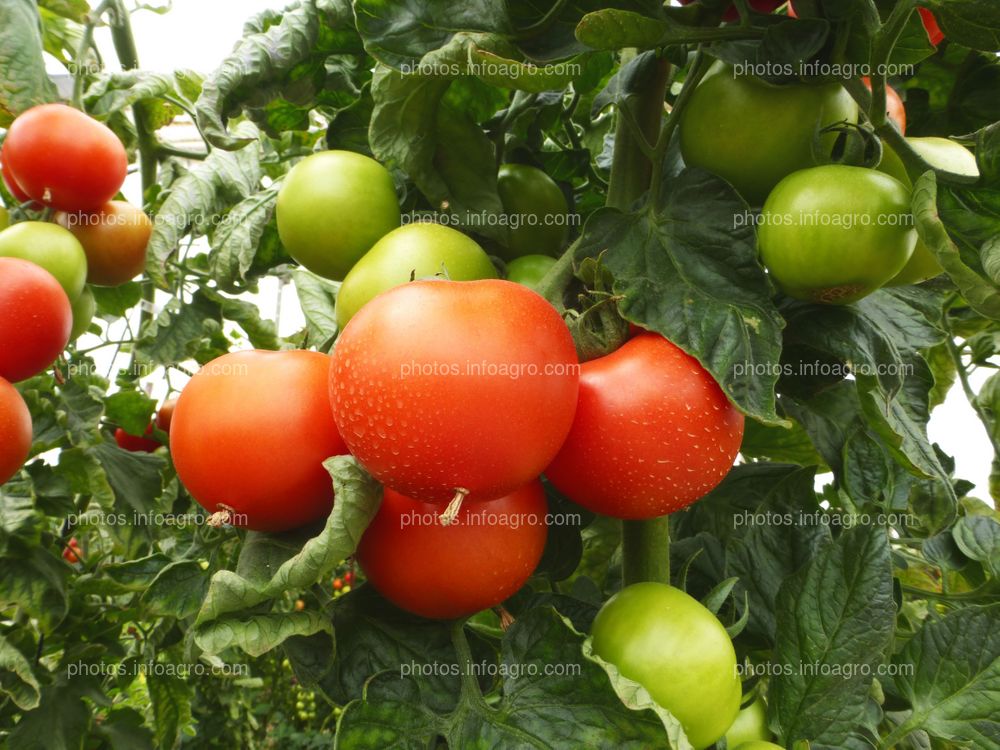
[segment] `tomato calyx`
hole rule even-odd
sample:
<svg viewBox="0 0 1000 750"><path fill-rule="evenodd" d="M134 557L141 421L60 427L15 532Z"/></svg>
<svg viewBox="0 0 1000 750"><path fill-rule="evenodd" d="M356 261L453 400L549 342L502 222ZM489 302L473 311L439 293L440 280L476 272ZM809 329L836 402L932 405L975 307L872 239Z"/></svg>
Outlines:
<svg viewBox="0 0 1000 750"><path fill-rule="evenodd" d="M500 627L503 632L506 632L514 623L516 619L502 604L495 606L494 610L498 616L500 621Z"/></svg>
<svg viewBox="0 0 1000 750"><path fill-rule="evenodd" d="M455 494L444 511L438 518L439 525L448 526L454 522L460 511L465 498L469 495L469 490L460 487L455 489Z"/></svg>
<svg viewBox="0 0 1000 750"><path fill-rule="evenodd" d="M219 528L225 525L230 525L235 516L235 509L225 504L219 503L216 507L220 509L210 515L206 522L211 528Z"/></svg>

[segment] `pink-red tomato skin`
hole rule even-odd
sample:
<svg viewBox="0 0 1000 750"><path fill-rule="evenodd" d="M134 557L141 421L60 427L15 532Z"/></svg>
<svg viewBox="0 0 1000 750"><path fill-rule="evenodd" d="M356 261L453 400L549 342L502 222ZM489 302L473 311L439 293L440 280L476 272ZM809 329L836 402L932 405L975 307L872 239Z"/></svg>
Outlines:
<svg viewBox="0 0 1000 750"><path fill-rule="evenodd" d="M544 550L547 534L547 504L541 483L536 480L503 497L492 501L463 503L455 522L445 527L432 521L440 516L442 508L439 503L417 501L386 488L379 511L365 532L357 551L358 561L369 583L397 606L414 614L433 619L451 619L466 616L499 604L521 588L537 567Z"/></svg>
<svg viewBox="0 0 1000 750"><path fill-rule="evenodd" d="M57 280L47 271L34 263L18 258L0 257L0 376L12 382L17 382L37 375L53 364L67 345L72 327L72 312L69 299Z"/></svg>
<svg viewBox="0 0 1000 750"><path fill-rule="evenodd" d="M715 487L729 472L741 444L744 419L699 362L656 333L641 333L607 356L584 363L582 367L579 400L574 424L561 451L544 474L569 498L595 512L623 519L646 519L668 514L686 507Z"/></svg>
<svg viewBox="0 0 1000 750"><path fill-rule="evenodd" d="M29 456L32 442L32 422L29 410L19 392L6 379L0 378L0 486L11 479L21 468Z"/></svg>
<svg viewBox="0 0 1000 750"><path fill-rule="evenodd" d="M334 424L327 396L329 357L318 352L296 351L243 351L226 354L205 365L188 383L178 399L170 425L170 450L179 478L190 493L210 514L230 509L233 524L260 531L281 532L320 519L329 513L333 500L332 481L322 462L328 458L348 453Z"/></svg>

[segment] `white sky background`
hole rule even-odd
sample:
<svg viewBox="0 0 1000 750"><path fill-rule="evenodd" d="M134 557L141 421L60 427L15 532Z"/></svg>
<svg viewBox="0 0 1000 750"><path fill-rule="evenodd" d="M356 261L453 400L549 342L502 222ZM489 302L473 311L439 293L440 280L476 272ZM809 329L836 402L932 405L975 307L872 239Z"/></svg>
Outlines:
<svg viewBox="0 0 1000 750"><path fill-rule="evenodd" d="M142 68L166 73L178 68L189 68L206 75L212 71L240 38L243 24L246 18L269 7L280 8L288 4L279 0L173 0L172 9L163 15L146 12L135 13L132 22ZM983 428L957 385L944 404L935 410L929 428L930 438L956 459L958 476L977 483L976 495L989 502L988 481L992 451ZM281 296L280 334L289 335L302 327L303 319L292 288L286 288ZM260 306L264 317L274 319L278 304L278 282L270 278L261 283L261 293L253 298ZM117 64L109 32L105 29L96 29L95 37L106 63L113 69ZM138 180L131 175L124 190L131 201L140 203ZM98 353L97 361L102 367L125 366L126 360L113 362L109 349ZM990 373L982 370L973 374L972 385L977 392ZM165 384L157 380L151 383L154 397L161 398L167 393ZM87 336L79 342L80 348L101 343L95 336ZM183 384L181 377L171 375L174 388ZM64 72L58 64L53 64L52 72Z"/></svg>

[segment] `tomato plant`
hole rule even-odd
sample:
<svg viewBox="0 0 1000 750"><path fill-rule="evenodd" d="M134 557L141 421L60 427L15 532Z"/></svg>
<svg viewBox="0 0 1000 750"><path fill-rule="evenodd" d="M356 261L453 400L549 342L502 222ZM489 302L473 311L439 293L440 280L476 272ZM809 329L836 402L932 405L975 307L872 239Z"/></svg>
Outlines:
<svg viewBox="0 0 1000 750"><path fill-rule="evenodd" d="M874 170L838 165L830 165L795 172L778 184L765 203L758 235L761 258L771 275L787 294L800 299L835 304L854 302L868 295L897 275L911 258L917 238L910 214L909 193L904 185L890 176Z"/></svg>
<svg viewBox="0 0 1000 750"><path fill-rule="evenodd" d="M0 613L0 743L5 748L469 748L922 748L1000 748L993 717L1000 656L1000 421L1000 139L1000 11L995 0L836 0L565 3L326 0L264 2L244 20L218 2L0 1Z"/></svg>
<svg viewBox="0 0 1000 750"><path fill-rule="evenodd" d="M450 619L467 616L500 604L520 589L535 570L545 547L547 505L541 483L536 480L503 497L486 502L464 503L456 518L450 525L442 525L439 520L441 509L438 503L415 500L386 488L378 513L367 528L357 550L358 561L369 583L390 601L409 612L429 618Z"/></svg>
<svg viewBox="0 0 1000 750"><path fill-rule="evenodd" d="M30 199L64 211L97 210L115 196L125 180L128 161L124 146L112 130L75 108L57 103L39 105L24 112L10 125L4 144L3 156L10 182Z"/></svg>
<svg viewBox="0 0 1000 750"><path fill-rule="evenodd" d="M398 228L385 235L357 262L345 278L337 297L337 323L342 328L363 305L382 292L417 278L435 277L457 281L496 278L496 270L485 251L473 240L454 229L437 224L417 223Z"/></svg>
<svg viewBox="0 0 1000 750"><path fill-rule="evenodd" d="M682 591L662 583L646 582L629 585L605 603L593 622L593 647L595 654L615 665L624 675L640 683L658 703L679 719L689 740L695 748L706 748L722 737L739 712L741 690L734 648L725 629L712 612Z"/></svg>
<svg viewBox="0 0 1000 750"><path fill-rule="evenodd" d="M447 501L457 494L475 501L499 498L539 476L559 449L573 420L578 388L577 357L569 330L550 303L521 285L497 280L458 282L433 280L409 283L377 297L359 311L344 330L333 353L330 375L330 396L335 420L351 453L374 476L393 490L427 501Z"/></svg>

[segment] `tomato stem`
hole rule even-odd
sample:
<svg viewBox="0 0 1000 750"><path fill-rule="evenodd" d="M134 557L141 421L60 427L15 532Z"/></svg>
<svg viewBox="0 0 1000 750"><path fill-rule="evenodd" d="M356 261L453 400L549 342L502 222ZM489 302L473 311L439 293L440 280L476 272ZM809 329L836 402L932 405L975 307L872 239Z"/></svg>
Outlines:
<svg viewBox="0 0 1000 750"><path fill-rule="evenodd" d="M455 494L443 513L437 518L441 526L449 526L455 521L465 499L469 495L469 490L462 488L456 488Z"/></svg>
<svg viewBox="0 0 1000 750"><path fill-rule="evenodd" d="M669 515L642 521L632 521L626 520L622 522L623 556L622 576L624 585L640 582L653 582L670 583L670 560Z"/></svg>

